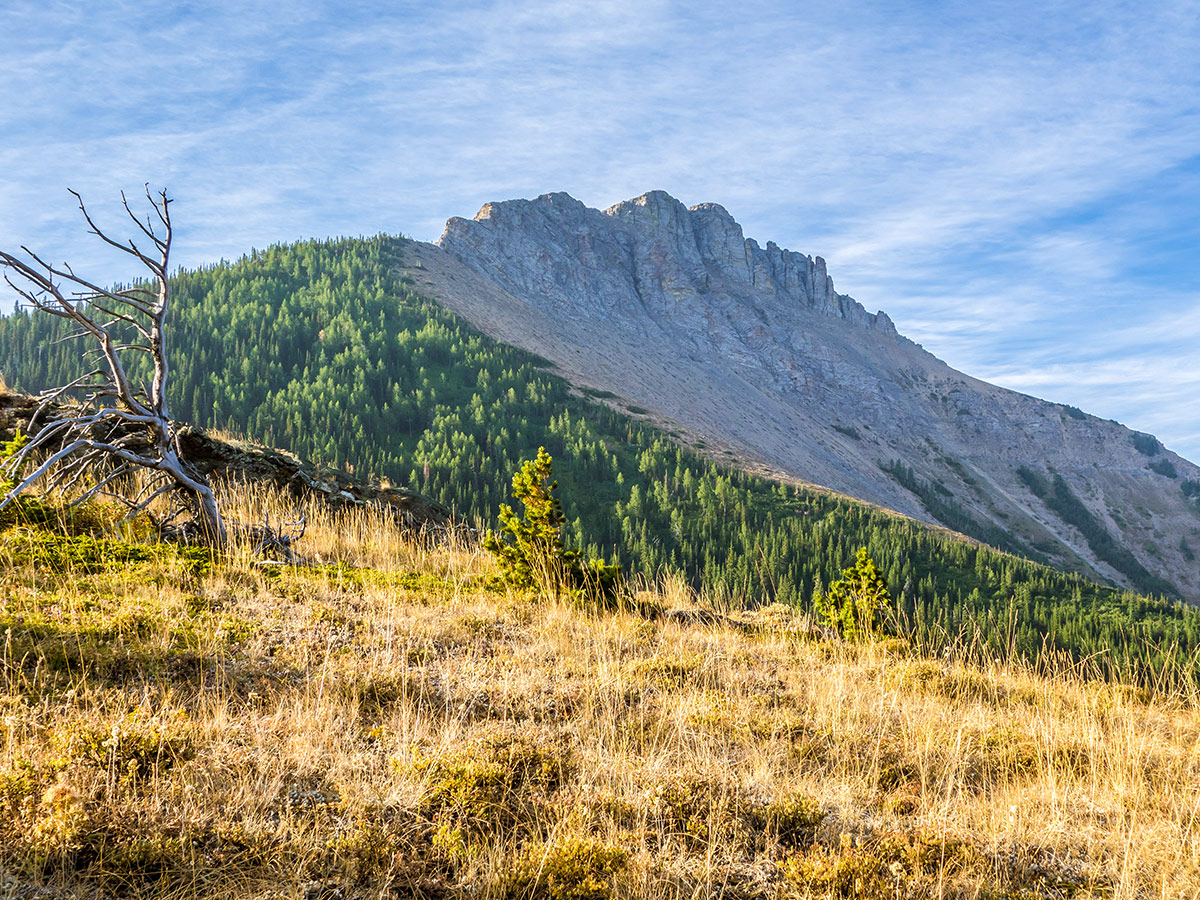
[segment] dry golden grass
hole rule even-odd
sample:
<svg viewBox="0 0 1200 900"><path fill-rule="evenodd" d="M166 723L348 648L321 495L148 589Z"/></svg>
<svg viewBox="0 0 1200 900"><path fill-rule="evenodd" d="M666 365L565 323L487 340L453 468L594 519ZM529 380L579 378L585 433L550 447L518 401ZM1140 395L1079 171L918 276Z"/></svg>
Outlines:
<svg viewBox="0 0 1200 900"><path fill-rule="evenodd" d="M9 552L0 565L0 897L351 898L363 897L728 898L1188 898L1200 895L1200 713L1190 699L1077 679L912 657L899 640L851 646L816 639L806 622L777 607L703 626L625 613L597 614L488 587L489 563L473 547L414 544L369 510L330 519L314 507L301 551L322 563L313 567L263 566L240 550L212 564L189 557L77 560L63 573ZM269 495L227 496L227 507L245 521L284 520L292 510ZM662 608L695 606L697 599L677 580L649 599Z"/></svg>

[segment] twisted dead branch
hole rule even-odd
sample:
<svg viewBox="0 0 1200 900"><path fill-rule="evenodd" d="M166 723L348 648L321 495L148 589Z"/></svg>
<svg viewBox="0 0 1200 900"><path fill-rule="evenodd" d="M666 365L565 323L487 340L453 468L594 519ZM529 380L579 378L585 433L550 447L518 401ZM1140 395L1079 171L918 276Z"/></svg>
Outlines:
<svg viewBox="0 0 1200 900"><path fill-rule="evenodd" d="M41 392L39 406L31 420L30 441L0 465L0 476L15 483L0 500L1 510L39 480L47 492L61 491L70 495L74 505L103 496L125 505L131 517L161 500L167 504L159 524L196 539L222 545L227 539L226 527L208 480L187 464L180 450L178 432L167 406L167 384L170 373L167 322L171 297L167 270L173 234L167 192L145 190L151 212L142 221L121 194L123 208L142 236L122 242L109 236L94 222L78 193L71 191L92 235L133 258L149 272L149 280L130 288L107 289L75 273L69 263L55 266L22 245L23 257L0 250L4 281L34 310L69 321L75 329L62 340L81 340L92 346L83 356L95 367L67 384ZM151 473L135 492L116 489L138 470ZM150 360L150 382L135 383L129 371L145 370L140 355ZM31 474L19 476L26 464L35 464Z"/></svg>

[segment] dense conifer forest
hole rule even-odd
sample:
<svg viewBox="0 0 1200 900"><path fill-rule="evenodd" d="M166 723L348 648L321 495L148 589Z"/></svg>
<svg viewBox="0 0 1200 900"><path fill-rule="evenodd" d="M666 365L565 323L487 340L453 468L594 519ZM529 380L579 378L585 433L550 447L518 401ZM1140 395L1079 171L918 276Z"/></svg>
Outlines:
<svg viewBox="0 0 1200 900"><path fill-rule="evenodd" d="M732 605L778 601L806 606L865 546L889 583L903 630L931 647L947 641L1035 657L1049 648L1100 666L1144 670L1188 660L1200 644L1200 614L1191 608L1112 589L825 492L766 480L714 462L661 433L571 388L544 360L488 339L411 288L399 274L403 238L314 241L255 252L241 260L177 275L172 340L171 407L174 417L205 427L222 428L354 472L411 486L481 524L490 523L520 463L544 445L553 457L574 544L589 555L616 559L630 572L652 577L671 571ZM0 371L12 387L34 391L81 375L78 346L60 338L58 320L22 313L0 319Z"/></svg>

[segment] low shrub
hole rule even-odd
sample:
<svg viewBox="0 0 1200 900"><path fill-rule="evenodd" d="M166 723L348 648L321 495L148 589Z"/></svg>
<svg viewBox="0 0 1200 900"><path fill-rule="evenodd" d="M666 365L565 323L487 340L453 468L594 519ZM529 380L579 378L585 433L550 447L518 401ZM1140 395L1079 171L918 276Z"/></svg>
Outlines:
<svg viewBox="0 0 1200 900"><path fill-rule="evenodd" d="M503 883L502 896L514 900L608 900L613 894L613 879L627 864L628 854L624 849L586 838L572 837L552 844L532 843L525 848Z"/></svg>
<svg viewBox="0 0 1200 900"><path fill-rule="evenodd" d="M805 795L795 794L775 799L754 810L751 818L754 826L786 847L797 847L811 842L817 827L825 818L825 811L818 802Z"/></svg>
<svg viewBox="0 0 1200 900"><path fill-rule="evenodd" d="M463 841L499 828L511 828L521 823L538 803L553 794L567 777L571 767L569 756L558 748L541 745L529 737L503 732L486 736L450 756L419 756L411 765L411 771L425 781L419 804L420 813L445 831L444 841L452 841L456 830Z"/></svg>

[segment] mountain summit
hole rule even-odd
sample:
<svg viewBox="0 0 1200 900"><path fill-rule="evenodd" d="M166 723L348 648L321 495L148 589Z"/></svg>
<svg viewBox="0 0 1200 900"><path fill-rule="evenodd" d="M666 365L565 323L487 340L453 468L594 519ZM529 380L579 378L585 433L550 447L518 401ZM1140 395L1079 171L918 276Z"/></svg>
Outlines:
<svg viewBox="0 0 1200 900"><path fill-rule="evenodd" d="M683 317L706 308L705 296L724 297L763 312L799 307L895 334L895 328L884 313L870 314L849 296L837 294L823 259L783 250L770 241L764 249L744 236L740 225L719 204L707 203L688 208L663 191L653 191L600 212L562 193L547 194L535 200L486 204L472 221L452 217L438 244L485 274L493 274L511 291L545 296L568 295L577 307L605 313L639 308ZM557 232L554 256L546 256L546 243L528 245ZM526 248L512 242L524 235Z"/></svg>
<svg viewBox="0 0 1200 900"><path fill-rule="evenodd" d="M1145 591L1162 591L1200 601L1200 578L1191 548L1200 549L1200 512L1185 488L1200 480L1200 468L1163 448L1156 439L1071 408L1000 388L957 372L900 334L884 312L870 313L852 297L837 293L823 259L748 240L725 208L711 202L689 207L659 190L600 211L563 193L486 204L473 219L451 218L437 244L409 244L405 265L418 284L486 334L548 358L580 388L615 395L617 405L651 416L717 455L736 458L745 465L832 489L1054 564Z"/></svg>

